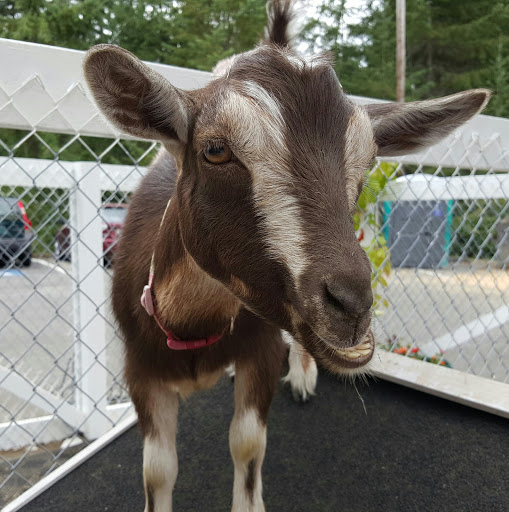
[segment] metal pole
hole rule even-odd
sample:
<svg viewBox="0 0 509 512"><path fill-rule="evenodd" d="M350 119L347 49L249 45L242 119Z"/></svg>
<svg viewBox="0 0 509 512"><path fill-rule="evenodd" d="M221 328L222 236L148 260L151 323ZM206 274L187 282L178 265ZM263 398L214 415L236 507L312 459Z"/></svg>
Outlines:
<svg viewBox="0 0 509 512"><path fill-rule="evenodd" d="M396 0L396 72L397 76L396 93L396 98L398 102L404 102L405 98L405 77L406 59L405 55L406 37L405 30L406 32L406 0Z"/></svg>

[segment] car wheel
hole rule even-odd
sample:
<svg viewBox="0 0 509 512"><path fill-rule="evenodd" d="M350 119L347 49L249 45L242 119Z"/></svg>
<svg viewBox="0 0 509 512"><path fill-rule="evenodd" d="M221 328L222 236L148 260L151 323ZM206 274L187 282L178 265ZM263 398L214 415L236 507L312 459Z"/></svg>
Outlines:
<svg viewBox="0 0 509 512"><path fill-rule="evenodd" d="M54 255L56 260L61 261L70 261L70 252L69 250L65 251L58 240L54 240Z"/></svg>
<svg viewBox="0 0 509 512"><path fill-rule="evenodd" d="M22 266L26 267L28 267L31 265L32 261L32 257L31 250L27 250L21 254L19 258L22 265Z"/></svg>

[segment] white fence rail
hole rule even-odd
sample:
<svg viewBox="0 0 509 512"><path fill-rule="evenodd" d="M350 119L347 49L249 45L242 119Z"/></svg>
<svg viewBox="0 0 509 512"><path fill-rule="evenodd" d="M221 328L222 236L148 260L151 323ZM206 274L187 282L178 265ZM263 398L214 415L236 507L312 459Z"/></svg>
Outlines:
<svg viewBox="0 0 509 512"><path fill-rule="evenodd" d="M0 272L0 459L10 471L0 474L0 488L8 501L58 464L65 450L45 448L48 443L68 438L93 440L124 418L131 407L122 382L121 345L116 333L108 301L111 271L102 264L105 252L103 206L110 201L126 203L146 169L143 165L156 146L147 142L135 156L118 133L101 119L88 97L80 75L83 52L0 39L0 71L0 98L0 195L21 198L33 220L37 246L33 266L19 270L9 261ZM394 234L397 205L432 204L430 217L438 212L436 204L448 205L425 253L441 236L445 240L440 264L397 265L382 279L377 275L380 315L373 320L380 342L387 346L374 363L375 372L389 379L503 415L509 415L509 323L509 286L503 254L504 239L494 239L494 232L503 225L509 191L509 121L481 115L446 140L423 153L396 159L388 184L363 218L364 245L390 246L385 263L396 255L401 232ZM184 90L202 86L211 78L208 73L154 64L150 65ZM68 225L71 262L55 260L52 242L64 219ZM36 446L48 456L39 476L24 474L23 463ZM21 151L34 142L52 156L38 159L20 155ZM85 161L69 161L63 156L74 144L87 151ZM107 137L100 151L92 150L89 137ZM405 167L423 179L395 178ZM412 354L436 360L437 365L411 360ZM494 217L484 237L479 228L488 217ZM7 128L17 135L12 143L2 140ZM116 150L123 164L106 163ZM46 141L46 134L60 134L61 139ZM405 249L414 256L419 247L412 244ZM441 363L453 365L453 370L441 368ZM377 101L353 97L360 103ZM412 235L418 241L423 228ZM14 455L7 450L22 450Z"/></svg>

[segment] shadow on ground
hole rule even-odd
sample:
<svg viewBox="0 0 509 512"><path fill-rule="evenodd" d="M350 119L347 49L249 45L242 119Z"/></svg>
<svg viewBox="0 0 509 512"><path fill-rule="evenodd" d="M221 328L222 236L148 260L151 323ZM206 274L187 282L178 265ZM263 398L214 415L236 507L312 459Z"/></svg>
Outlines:
<svg viewBox="0 0 509 512"><path fill-rule="evenodd" d="M264 466L264 494L267 512L392 512L450 512L473 511L506 512L509 508L509 421L382 381L358 388L365 402L366 412L354 388L322 373L316 397L307 405L294 403L288 390L282 390L276 397L269 417L267 453ZM233 479L228 444L228 427L233 412L232 399L233 387L225 378L215 389L193 396L180 407L178 447L180 471L174 494L174 509L178 512L222 512L230 510ZM133 428L24 508L24 512L142 511L144 506L141 465L141 438L137 428Z"/></svg>

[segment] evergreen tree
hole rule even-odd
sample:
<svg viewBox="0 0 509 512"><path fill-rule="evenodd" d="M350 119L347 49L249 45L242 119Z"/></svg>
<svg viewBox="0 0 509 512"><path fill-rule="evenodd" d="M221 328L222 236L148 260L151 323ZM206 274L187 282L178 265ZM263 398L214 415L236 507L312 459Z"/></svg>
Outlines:
<svg viewBox="0 0 509 512"><path fill-rule="evenodd" d="M406 33L407 71L406 97L408 101L450 94L466 89L478 87L491 87L496 95L488 106L486 113L509 117L509 60L506 55L509 44L509 1L475 0L407 0ZM315 47L322 49L331 49L337 58L336 71L347 92L371 97L391 100L395 99L395 51L396 47L395 26L395 0L366 0L360 23L341 29L345 10L344 0L324 0L319 17L307 26L306 39L316 39ZM328 23L333 18L334 24Z"/></svg>
<svg viewBox="0 0 509 512"><path fill-rule="evenodd" d="M103 43L119 44L145 60L206 70L210 70L218 60L253 47L262 36L265 23L265 2L261 0L162 0L155 2L140 0L16 0L0 3L0 37L40 43L77 49L87 49L94 44Z"/></svg>

